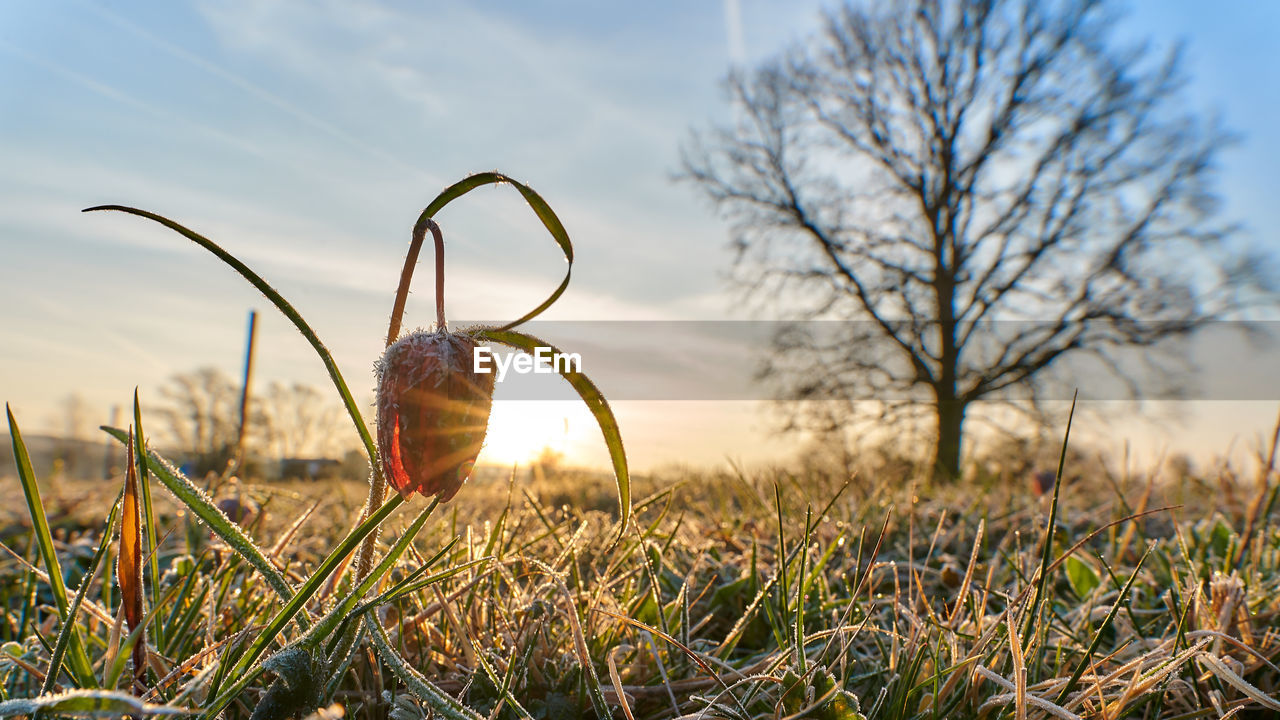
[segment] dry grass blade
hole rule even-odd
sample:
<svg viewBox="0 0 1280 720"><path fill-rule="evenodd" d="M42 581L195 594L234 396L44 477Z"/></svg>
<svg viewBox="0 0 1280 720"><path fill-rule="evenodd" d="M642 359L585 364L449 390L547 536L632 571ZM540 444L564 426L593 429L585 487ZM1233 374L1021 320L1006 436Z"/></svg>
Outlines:
<svg viewBox="0 0 1280 720"><path fill-rule="evenodd" d="M1078 550L1110 528L1129 521L1138 519L1150 515L1171 510L1179 509L1181 505L1171 505L1134 513L1107 523L1099 527L1074 544L1057 558L1053 563L1048 566L1047 572L1051 574Z"/></svg>
<svg viewBox="0 0 1280 720"><path fill-rule="evenodd" d="M1015 681L1014 688L1015 716L1017 720L1026 720L1027 706L1027 672L1023 652L1016 629L1015 615L1007 620L1008 636L1012 664Z"/></svg>
<svg viewBox="0 0 1280 720"><path fill-rule="evenodd" d="M637 620L602 608L593 608L593 611L612 617L626 624L656 636L675 647L685 654L701 669L732 699L744 716L748 715L747 710L740 705L737 698L731 691L730 687L702 656L670 635Z"/></svg>
<svg viewBox="0 0 1280 720"><path fill-rule="evenodd" d="M1183 665L1198 656L1210 640L1204 639L1191 647L1156 664L1152 670L1144 674L1142 669L1146 663L1160 655L1162 651L1155 651L1131 660L1095 683L1100 689L1119 681L1122 676L1131 673L1130 678L1123 691L1115 701L1103 708L1104 715L1120 713L1131 700L1149 692L1157 685L1170 675L1181 669ZM1069 708L1083 702L1084 698L1080 697L1067 704Z"/></svg>
<svg viewBox="0 0 1280 720"><path fill-rule="evenodd" d="M616 702L621 708L626 720L635 720L631 707L633 701L627 694L623 685L618 671L615 657L611 653L608 658L608 666L610 678Z"/></svg>
<svg viewBox="0 0 1280 720"><path fill-rule="evenodd" d="M241 641L248 633L260 630L261 626L256 625L247 627L237 633L225 638L205 647L188 658L165 675L147 692L143 699L148 702L156 699L163 688L171 684L182 675L192 672L197 665L227 645Z"/></svg>
<svg viewBox="0 0 1280 720"><path fill-rule="evenodd" d="M281 536L270 550L267 555L274 560L277 560L296 534L320 505L321 501L317 500L295 520L285 532ZM339 572L333 576L336 577L342 574Z"/></svg>
<svg viewBox="0 0 1280 720"><path fill-rule="evenodd" d="M980 675L1010 692L991 697L983 704L983 708L1006 704L1017 699L1018 695L1017 686L994 672L982 666L978 666L975 671ZM1038 696L1027 694L1025 698L1026 703L1064 720L1083 720L1082 717L1064 708Z"/></svg>
<svg viewBox="0 0 1280 720"><path fill-rule="evenodd" d="M959 585L960 591L957 595L956 600L947 622L947 626L954 629L960 611L968 594L984 536L986 524L985 519L981 519L978 524L969 560L966 566L965 573Z"/></svg>
<svg viewBox="0 0 1280 720"><path fill-rule="evenodd" d="M1245 680L1218 657L1211 653L1203 652L1197 657L1215 676L1231 685L1255 702L1274 711L1280 711L1280 703L1274 698L1268 696L1258 688Z"/></svg>
<svg viewBox="0 0 1280 720"><path fill-rule="evenodd" d="M3 543L0 543L0 549L9 555L19 567L33 575L40 582L49 584L49 577L46 572L30 564L27 560ZM109 624L115 621L113 615L95 601L86 598L83 603L83 607L99 621Z"/></svg>
<svg viewBox="0 0 1280 720"><path fill-rule="evenodd" d="M1257 478L1257 493L1251 504L1247 523L1242 540L1239 545L1233 564L1239 569L1242 565L1246 554L1252 542L1261 511L1270 492L1270 479L1276 468L1277 451L1280 450L1280 418L1279 416L1274 430L1266 462L1260 467Z"/></svg>

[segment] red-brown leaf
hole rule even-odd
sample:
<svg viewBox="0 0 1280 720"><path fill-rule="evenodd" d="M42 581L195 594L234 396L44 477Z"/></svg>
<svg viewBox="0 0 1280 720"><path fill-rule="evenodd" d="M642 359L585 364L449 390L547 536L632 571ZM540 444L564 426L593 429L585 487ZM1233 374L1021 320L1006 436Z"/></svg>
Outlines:
<svg viewBox="0 0 1280 720"><path fill-rule="evenodd" d="M135 462L133 437L131 428L127 454L127 462L120 528L117 579L121 594L121 600L124 617L130 633L143 623L143 581L141 571L141 522L139 509L137 467ZM146 668L146 645L145 630L141 630L138 635L133 651L133 659L136 691L142 689Z"/></svg>

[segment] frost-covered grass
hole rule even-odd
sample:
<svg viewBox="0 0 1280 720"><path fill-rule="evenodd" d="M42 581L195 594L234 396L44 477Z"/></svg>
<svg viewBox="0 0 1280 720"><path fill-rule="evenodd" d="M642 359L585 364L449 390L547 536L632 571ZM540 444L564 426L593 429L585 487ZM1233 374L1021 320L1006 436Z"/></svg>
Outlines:
<svg viewBox="0 0 1280 720"><path fill-rule="evenodd" d="M1273 451L1252 480L1118 477L1072 465L1047 498L981 474L963 484L930 488L918 472L888 467L858 474L813 463L735 473L676 472L631 482L619 427L600 390L580 372L561 371L597 420L613 467L608 475L560 472L531 481L473 483L447 504L411 493L400 457L416 449L395 439L459 430L423 409L375 440L331 355L300 313L255 272L218 244L160 215L124 206L102 206L160 223L210 252L256 288L307 338L332 380L372 469L368 485L273 485L184 477L146 442L147 417L136 397L129 431L107 430L130 449L126 477L85 488L38 478L13 415L8 416L16 476L0 482L0 600L0 716L193 714L201 717L524 718L814 717L818 718L1139 717L1276 716L1280 683L1280 547ZM428 229L436 239L436 332L445 330L443 242L433 214L478 186L507 183L517 189L571 264L573 247L555 212L531 189L498 173L480 173L446 188L419 216L396 294L386 344L396 341L419 248ZM513 328L555 303L570 281L567 275L547 300L512 323L472 331L473 338L528 350L544 343ZM384 493L387 463L405 495Z"/></svg>
<svg viewBox="0 0 1280 720"><path fill-rule="evenodd" d="M955 487L912 486L911 477L848 477L841 471L795 467L736 473L675 472L637 479L636 523L622 544L611 545L617 506L611 477L573 472L470 484L452 503L438 508L380 583L382 601L365 608L415 675L484 716L592 717L594 687L617 718L619 687L634 717L781 717L848 691L868 717L1215 717L1241 706L1240 716L1271 717L1280 678L1280 526L1275 521L1275 474L1198 478L1085 476L1062 488L1053 540L1045 554L1045 527L1053 497L982 480ZM208 706L220 668L235 662L281 607L279 596L259 572L164 492L155 488L160 602L146 608L166 631L148 641L147 702L196 708ZM358 516L362 486L355 483L242 485L235 491L265 507L248 532L293 588L309 577ZM0 559L0 594L4 594L0 672L6 698L36 696L63 624L25 524L9 524L3 541L20 556ZM323 654L290 673L321 684L323 705L340 704L349 717L422 717L412 678L378 655L362 627L352 653ZM61 497L48 497L52 542L71 593L78 587L98 546L115 489L63 484ZM76 619L98 685L121 652L115 622L120 598L112 572L96 577ZM314 626L353 585L350 571L309 599L302 608ZM426 503L419 497L391 515L376 553L382 558ZM269 685L270 673L249 682L226 710L232 716L249 716ZM4 480L5 508L20 508L18 482ZM270 652L305 632L290 624ZM844 717L832 702L813 717ZM87 492L67 516L56 509ZM64 671L59 689L81 684Z"/></svg>

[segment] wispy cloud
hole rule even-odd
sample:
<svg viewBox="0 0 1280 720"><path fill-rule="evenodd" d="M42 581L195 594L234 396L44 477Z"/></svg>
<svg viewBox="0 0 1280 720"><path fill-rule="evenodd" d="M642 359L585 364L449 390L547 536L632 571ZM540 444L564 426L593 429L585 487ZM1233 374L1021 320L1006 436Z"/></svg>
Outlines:
<svg viewBox="0 0 1280 720"><path fill-rule="evenodd" d="M745 67L747 60L747 54L742 22L740 0L724 0L725 29L727 40L730 62L736 67Z"/></svg>
<svg viewBox="0 0 1280 720"><path fill-rule="evenodd" d="M156 104L145 101L115 85L102 82L42 55L30 52L0 38L0 50L10 55L91 92L122 104L166 123L177 123L196 130L220 143L233 147L243 152L260 157L268 157L267 150L238 136Z"/></svg>
<svg viewBox="0 0 1280 720"><path fill-rule="evenodd" d="M150 32L100 4L84 3L82 7L170 55L206 73L243 91L256 99L266 103L308 126L361 152L419 175L425 180L439 184L439 179L422 169L411 165L387 150L369 143L326 120L284 99L279 95L175 44Z"/></svg>

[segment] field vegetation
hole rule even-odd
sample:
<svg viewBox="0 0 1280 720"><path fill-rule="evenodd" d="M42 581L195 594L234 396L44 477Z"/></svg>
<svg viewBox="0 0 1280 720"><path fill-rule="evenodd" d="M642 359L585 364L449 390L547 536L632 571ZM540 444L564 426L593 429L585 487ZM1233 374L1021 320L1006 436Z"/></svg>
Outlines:
<svg viewBox="0 0 1280 720"><path fill-rule="evenodd" d="M411 520L430 504L419 498L389 516L375 555L395 558L377 588L343 617L365 614L379 630L353 623L356 642L300 660L287 651L353 593L354 573L335 574L308 594L296 618L271 641L269 671L233 696L226 712L247 718L271 700L279 718L310 705L349 717L686 717L956 718L961 717L1268 717L1280 707L1280 527L1275 522L1276 482L1269 455L1248 471L1223 464L1204 474L1117 472L1073 454L1062 482L1042 495L1026 479L1003 476L993 460L960 485L932 486L927 469L885 460L853 468L817 461L731 472L673 471L635 478L634 520L618 543L614 479L604 474L543 468L470 484L422 524ZM114 569L120 486L65 482L43 500L48 536L27 518L15 478L7 478L5 496L0 673L7 711L43 690L130 689L129 648L141 635L121 630L121 591ZM151 708L206 708L228 684L228 673L281 609L279 593L247 556L168 493L155 490L152 503L157 550L145 560L146 665L135 686ZM357 517L365 484L355 479L322 483L224 483L214 490L288 588L299 588L316 573ZM76 628L86 665L66 655L57 678L46 674L70 627ZM40 549L47 541L66 588L51 585ZM403 666L377 650L381 642L393 647Z"/></svg>
<svg viewBox="0 0 1280 720"><path fill-rule="evenodd" d="M570 264L574 249L556 214L532 189L499 173L480 173L446 188L419 216L396 296L379 376L377 428L372 433L330 353L301 315L261 277L216 243L165 217L123 206L102 206L160 223L212 253L258 289L306 338L327 370L368 463L369 475L319 483L266 482L247 470L240 445L222 470L189 478L147 438L154 421L136 395L126 427L103 428L123 449L123 472L108 482L77 483L38 472L13 412L8 413L15 476L3 480L0 578L0 716L151 716L282 718L780 718L1275 717L1280 710L1280 528L1276 518L1275 438L1251 468L1118 470L1069 450L1070 422L1047 448L974 461L964 479L886 454L817 447L786 464L724 472L679 470L632 478L618 424L602 392L575 369L559 370L596 418L613 465L607 474L536 465L503 478L479 473L463 488L483 436L493 385L468 384L463 401L436 389L469 380L457 350L488 341L528 351L549 345L514 328L556 302L570 276L540 306L502 327L450 329L445 321L443 241L433 215L474 188L503 183L517 189ZM428 230L436 246L436 324L431 332L399 333L411 276Z"/></svg>

